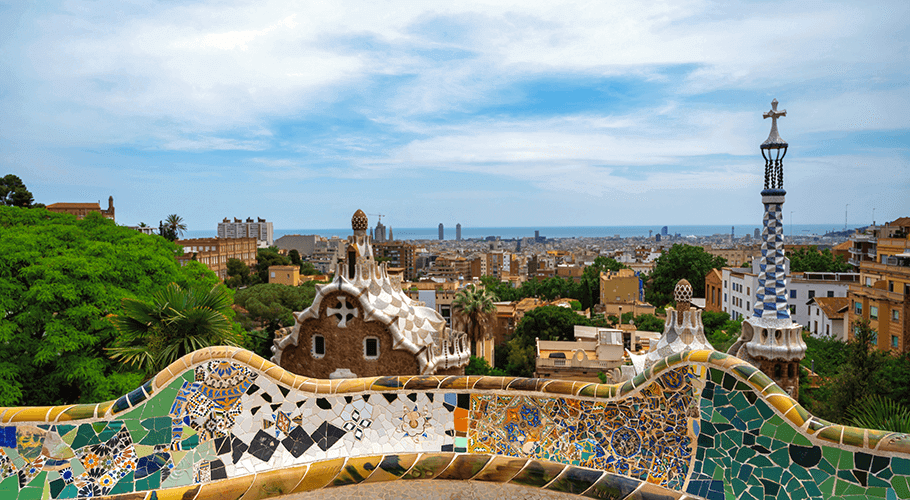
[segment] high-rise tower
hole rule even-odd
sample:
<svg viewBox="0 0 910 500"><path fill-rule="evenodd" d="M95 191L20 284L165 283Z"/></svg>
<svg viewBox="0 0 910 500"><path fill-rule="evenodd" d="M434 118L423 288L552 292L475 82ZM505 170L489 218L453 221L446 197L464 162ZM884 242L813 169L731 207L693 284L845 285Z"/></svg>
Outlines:
<svg viewBox="0 0 910 500"><path fill-rule="evenodd" d="M456 241L461 241L462 237L461 230L461 224L459 223L457 224L456 225Z"/></svg>
<svg viewBox="0 0 910 500"><path fill-rule="evenodd" d="M764 189L761 193L764 209L761 254L759 263L758 286L753 315L743 322L740 340L733 345L728 352L757 366L795 398L798 394L799 362L805 355L806 347L801 335L802 327L792 321L788 304L788 290L783 238L782 208L786 192L783 186L783 160L789 145L779 136L777 119L786 115L786 110L777 111L778 100L772 100L772 109L764 114L764 118L772 118L771 130L768 138L760 147L765 164Z"/></svg>
<svg viewBox="0 0 910 500"><path fill-rule="evenodd" d="M438 239L440 240L444 240L444 227L442 223L440 223L438 227Z"/></svg>

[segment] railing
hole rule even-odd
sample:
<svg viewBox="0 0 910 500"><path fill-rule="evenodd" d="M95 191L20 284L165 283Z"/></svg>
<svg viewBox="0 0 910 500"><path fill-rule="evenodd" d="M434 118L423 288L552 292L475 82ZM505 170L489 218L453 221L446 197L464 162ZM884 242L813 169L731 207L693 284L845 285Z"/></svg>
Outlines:
<svg viewBox="0 0 910 500"><path fill-rule="evenodd" d="M593 360L587 359L580 361L570 358L566 359L558 358L538 358L536 363L537 367L549 367L572 368L577 368L582 369L586 368L609 369L614 368L622 365L622 360Z"/></svg>

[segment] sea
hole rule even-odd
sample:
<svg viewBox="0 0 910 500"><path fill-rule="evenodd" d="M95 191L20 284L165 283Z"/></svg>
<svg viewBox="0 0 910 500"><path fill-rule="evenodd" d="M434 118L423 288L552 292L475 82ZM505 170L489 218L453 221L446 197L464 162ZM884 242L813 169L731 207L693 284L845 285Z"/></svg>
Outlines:
<svg viewBox="0 0 910 500"><path fill-rule="evenodd" d="M548 239L563 238L613 238L644 237L661 232L662 226L642 226L608 226L522 227L462 227L462 239L484 239L490 237L497 237L503 240L518 239L535 236L535 232ZM759 226L755 224L733 225L693 225L667 226L669 235L685 237L711 236L717 234L729 235L732 229L735 236L752 235ZM802 236L823 235L832 231L843 231L843 225L831 224L785 224L784 235ZM327 229L274 229L275 240L284 235L316 235L327 237L337 236L344 239L352 233L351 227ZM394 240L438 240L438 227L426 228L417 228L393 227ZM217 236L216 229L210 230L187 230L184 238L204 238ZM455 240L455 226L445 226L444 231L444 240Z"/></svg>

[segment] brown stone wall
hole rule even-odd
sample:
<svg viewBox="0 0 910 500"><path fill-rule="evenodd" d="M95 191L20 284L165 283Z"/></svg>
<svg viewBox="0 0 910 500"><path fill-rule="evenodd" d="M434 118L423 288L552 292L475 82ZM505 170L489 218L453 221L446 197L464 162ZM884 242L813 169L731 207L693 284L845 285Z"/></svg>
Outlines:
<svg viewBox="0 0 910 500"><path fill-rule="evenodd" d="M798 398L799 380L799 369L800 365L799 361L795 361L789 362L781 360L771 360L759 359L760 364L759 369L785 391L792 390L790 394L794 399Z"/></svg>
<svg viewBox="0 0 910 500"><path fill-rule="evenodd" d="M301 323L297 346L289 346L281 355L281 366L294 373L314 378L329 379L329 374L340 368L346 368L360 377L387 375L416 375L420 373L416 358L408 350L394 350L391 334L383 323L375 321L364 322L362 310L357 299L347 296L347 305L358 307L358 316L347 321L347 328L338 328L339 320L336 316L326 317L326 308L338 306L337 295L345 295L336 292L325 297L321 304L319 319L308 319ZM379 337L379 357L375 359L364 359L363 339L369 336ZM326 354L321 358L316 358L311 354L312 346L312 335L320 334L324 336Z"/></svg>

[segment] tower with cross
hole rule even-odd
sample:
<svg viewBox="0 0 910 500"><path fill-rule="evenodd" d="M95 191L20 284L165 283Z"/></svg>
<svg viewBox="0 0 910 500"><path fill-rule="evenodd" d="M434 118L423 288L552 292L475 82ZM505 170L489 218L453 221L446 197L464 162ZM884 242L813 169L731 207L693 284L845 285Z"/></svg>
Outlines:
<svg viewBox="0 0 910 500"><path fill-rule="evenodd" d="M753 314L743 322L740 340L733 345L728 352L757 366L794 397L798 394L799 362L805 355L806 347L801 335L802 327L792 321L788 301L788 266L784 252L782 208L786 193L783 186L783 160L789 146L779 135L777 120L787 114L786 110L777 111L778 102L775 98L771 104L771 110L763 114L763 118L772 118L772 125L768 138L761 144L760 149L765 162L764 188L761 193L764 209L761 254L758 264L758 286L756 292Z"/></svg>

